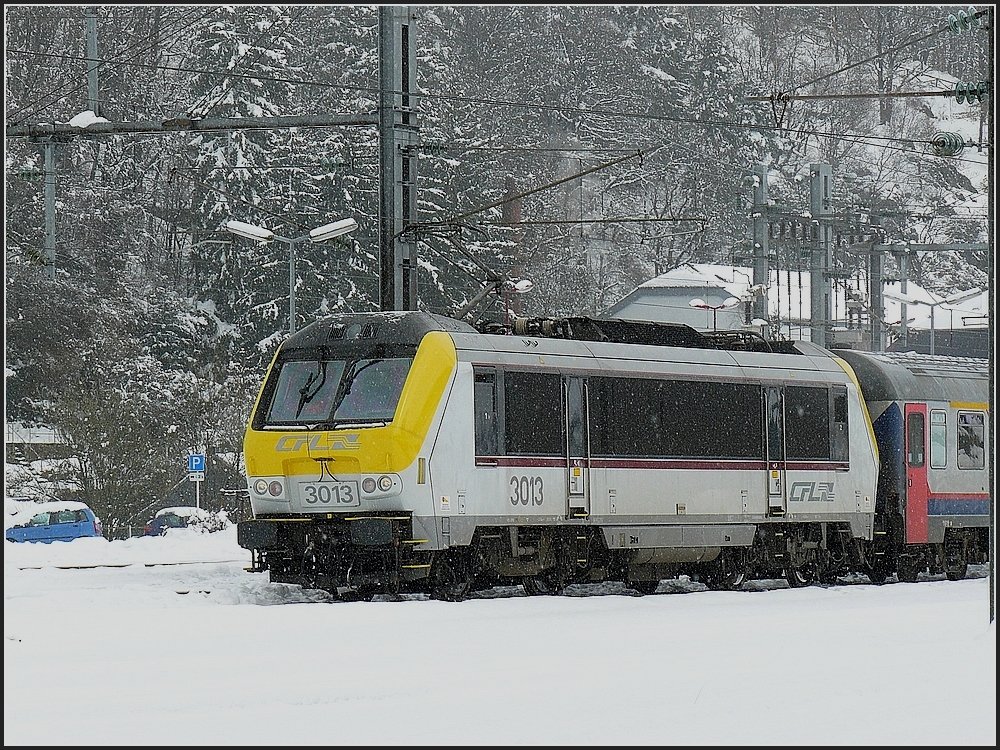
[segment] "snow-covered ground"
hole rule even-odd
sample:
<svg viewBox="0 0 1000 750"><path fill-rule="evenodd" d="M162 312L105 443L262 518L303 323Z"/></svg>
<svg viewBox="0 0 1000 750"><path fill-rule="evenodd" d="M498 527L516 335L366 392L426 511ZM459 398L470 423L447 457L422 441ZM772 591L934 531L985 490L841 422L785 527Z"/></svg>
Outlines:
<svg viewBox="0 0 1000 750"><path fill-rule="evenodd" d="M165 537L4 545L4 745L504 745L996 745L995 623L989 623L988 568L959 583L938 578L873 587L862 580L839 586L790 589L776 582L755 582L748 592L710 592L685 579L661 582L658 595L635 597L619 586L575 587L560 597L527 597L520 588L496 589L457 604L413 596L403 601L343 602L244 571L249 559L231 528L210 534L172 529Z"/></svg>

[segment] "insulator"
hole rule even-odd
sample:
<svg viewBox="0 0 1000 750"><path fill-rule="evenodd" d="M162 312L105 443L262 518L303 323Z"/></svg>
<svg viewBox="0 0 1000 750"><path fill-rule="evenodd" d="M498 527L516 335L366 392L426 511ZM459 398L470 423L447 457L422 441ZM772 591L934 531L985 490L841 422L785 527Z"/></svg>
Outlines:
<svg viewBox="0 0 1000 750"><path fill-rule="evenodd" d="M969 6L967 11L963 9L956 14L948 14L947 21L950 30L957 35L964 31L969 30L975 26L982 27L984 23L983 17L977 17L977 9L973 6Z"/></svg>
<svg viewBox="0 0 1000 750"><path fill-rule="evenodd" d="M960 134L952 132L939 132L934 134L931 140L931 146L934 154L938 156L957 156L964 150L965 142L963 138Z"/></svg>
<svg viewBox="0 0 1000 750"><path fill-rule="evenodd" d="M977 82L965 81L956 84L955 91L956 100L960 103L968 103L981 102L983 98L989 95L990 89L990 84L986 80Z"/></svg>

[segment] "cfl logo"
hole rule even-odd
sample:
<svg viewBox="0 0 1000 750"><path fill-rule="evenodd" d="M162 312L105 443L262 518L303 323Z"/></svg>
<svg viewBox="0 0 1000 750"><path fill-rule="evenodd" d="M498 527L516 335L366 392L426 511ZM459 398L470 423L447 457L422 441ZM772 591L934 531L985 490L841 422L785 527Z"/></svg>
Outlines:
<svg viewBox="0 0 1000 750"><path fill-rule="evenodd" d="M793 502L809 502L813 501L830 502L834 501L834 487L832 482L793 482L790 487L789 494L789 500Z"/></svg>
<svg viewBox="0 0 1000 750"><path fill-rule="evenodd" d="M326 434L316 434L309 436L302 436L284 435L277 442L275 450L281 452L297 452L306 447L312 450L324 449L333 450L358 450L360 446L360 435L356 433L348 433L346 434L333 436Z"/></svg>

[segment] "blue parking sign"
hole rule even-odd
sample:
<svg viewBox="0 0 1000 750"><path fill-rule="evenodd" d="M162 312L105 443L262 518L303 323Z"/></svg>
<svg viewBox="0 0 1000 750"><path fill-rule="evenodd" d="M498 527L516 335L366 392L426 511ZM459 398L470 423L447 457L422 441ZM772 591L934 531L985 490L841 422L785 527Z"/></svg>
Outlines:
<svg viewBox="0 0 1000 750"><path fill-rule="evenodd" d="M205 472L205 454L189 454L187 458L188 460L187 467L189 472Z"/></svg>

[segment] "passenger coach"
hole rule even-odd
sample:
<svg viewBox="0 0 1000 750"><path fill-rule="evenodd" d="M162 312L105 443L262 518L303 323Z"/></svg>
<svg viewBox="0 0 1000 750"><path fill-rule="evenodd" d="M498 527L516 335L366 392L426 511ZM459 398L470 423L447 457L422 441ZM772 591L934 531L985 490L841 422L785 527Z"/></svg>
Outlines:
<svg viewBox="0 0 1000 750"><path fill-rule="evenodd" d="M839 353L856 371L873 421L881 457L875 539L870 577L879 583L894 572L901 581L916 581L920 572L941 573L953 580L964 578L969 564L988 563L990 513L989 482L991 448L988 403L988 360L909 353L870 353L847 351Z"/></svg>

